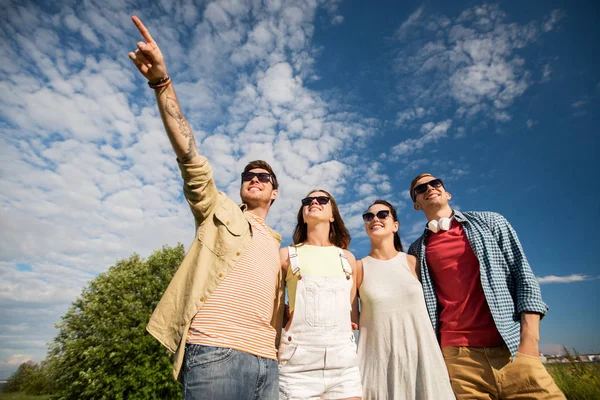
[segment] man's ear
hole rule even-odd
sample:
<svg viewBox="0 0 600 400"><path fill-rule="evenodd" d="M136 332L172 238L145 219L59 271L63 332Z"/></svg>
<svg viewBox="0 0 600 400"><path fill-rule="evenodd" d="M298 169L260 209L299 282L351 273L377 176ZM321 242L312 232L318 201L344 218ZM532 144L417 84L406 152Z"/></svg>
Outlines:
<svg viewBox="0 0 600 400"><path fill-rule="evenodd" d="M449 201L452 197L452 196L449 192L445 192L447 196L447 198Z"/></svg>
<svg viewBox="0 0 600 400"><path fill-rule="evenodd" d="M273 200L277 198L278 196L278 189L274 189L272 192L270 199Z"/></svg>
<svg viewBox="0 0 600 400"><path fill-rule="evenodd" d="M398 221L394 221L394 227L393 231L394 233L398 232L399 228L399 224Z"/></svg>
<svg viewBox="0 0 600 400"><path fill-rule="evenodd" d="M413 205L414 210L415 210L419 211L421 208L419 204L415 202Z"/></svg>

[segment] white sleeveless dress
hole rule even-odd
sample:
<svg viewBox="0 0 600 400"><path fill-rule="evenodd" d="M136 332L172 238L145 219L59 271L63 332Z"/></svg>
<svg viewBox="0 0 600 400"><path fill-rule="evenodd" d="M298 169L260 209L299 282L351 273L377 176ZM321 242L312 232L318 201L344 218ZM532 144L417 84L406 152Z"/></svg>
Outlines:
<svg viewBox="0 0 600 400"><path fill-rule="evenodd" d="M395 258L384 261L375 259L369 256L362 259L364 275L359 292L361 303L360 325L358 351L363 390L363 399L404 399L408 400L419 399L438 400L455 399L441 351L426 309L422 287L409 268L405 253L399 253Z"/></svg>

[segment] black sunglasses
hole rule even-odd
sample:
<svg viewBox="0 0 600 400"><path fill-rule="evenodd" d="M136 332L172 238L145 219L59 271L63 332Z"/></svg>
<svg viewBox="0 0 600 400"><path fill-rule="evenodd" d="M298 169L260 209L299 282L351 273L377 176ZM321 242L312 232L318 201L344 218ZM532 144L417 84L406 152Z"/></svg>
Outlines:
<svg viewBox="0 0 600 400"><path fill-rule="evenodd" d="M442 187L444 186L442 180L440 179L435 179L428 182L415 186L413 189L412 197L413 201L415 201L417 196L418 195L426 192L429 185L433 188L437 188Z"/></svg>
<svg viewBox="0 0 600 400"><path fill-rule="evenodd" d="M302 199L301 201L303 206L308 206L315 200L317 201L319 205L323 205L327 204L330 200L330 198L326 196L316 196L312 197L307 197Z"/></svg>
<svg viewBox="0 0 600 400"><path fill-rule="evenodd" d="M248 172L243 172L241 175L242 182L249 181L251 181L255 176L262 183L267 183L271 181L271 174L267 173L259 172L260 173Z"/></svg>
<svg viewBox="0 0 600 400"><path fill-rule="evenodd" d="M363 220L365 223L373 221L375 217L375 216L380 220L385 220L390 214L390 210L381 210L376 213L375 214L371 212L365 212L362 216Z"/></svg>

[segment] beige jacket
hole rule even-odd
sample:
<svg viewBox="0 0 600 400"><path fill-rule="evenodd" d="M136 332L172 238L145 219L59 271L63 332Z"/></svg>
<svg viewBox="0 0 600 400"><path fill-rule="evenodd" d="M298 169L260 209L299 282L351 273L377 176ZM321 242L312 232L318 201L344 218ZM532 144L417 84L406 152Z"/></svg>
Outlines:
<svg viewBox="0 0 600 400"><path fill-rule="evenodd" d="M187 334L194 316L202 307L208 298L237 262L251 240L251 225L244 215L245 205L239 206L223 193L217 190L212 177L212 168L205 158L197 164L179 164L184 182L184 194L195 218L196 226L196 237L153 313L147 326L147 330L170 351L175 353L173 371L175 379L178 379L183 362ZM275 347L278 347L282 328L284 300L284 276L280 271L271 324L277 333ZM281 236L276 232L271 230L273 236L280 244Z"/></svg>

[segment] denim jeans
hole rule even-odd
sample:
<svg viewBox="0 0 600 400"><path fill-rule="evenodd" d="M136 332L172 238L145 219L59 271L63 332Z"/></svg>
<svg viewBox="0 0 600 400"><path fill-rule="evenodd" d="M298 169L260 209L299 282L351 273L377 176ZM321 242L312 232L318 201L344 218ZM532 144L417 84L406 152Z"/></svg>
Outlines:
<svg viewBox="0 0 600 400"><path fill-rule="evenodd" d="M279 387L277 361L260 357L233 349L191 344L186 344L182 375L183 387L183 400L190 400L209 399L220 400L254 400L258 399L277 400Z"/></svg>

